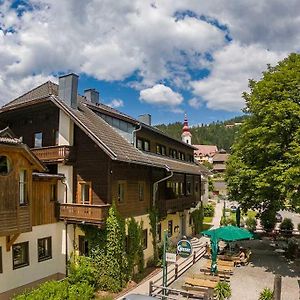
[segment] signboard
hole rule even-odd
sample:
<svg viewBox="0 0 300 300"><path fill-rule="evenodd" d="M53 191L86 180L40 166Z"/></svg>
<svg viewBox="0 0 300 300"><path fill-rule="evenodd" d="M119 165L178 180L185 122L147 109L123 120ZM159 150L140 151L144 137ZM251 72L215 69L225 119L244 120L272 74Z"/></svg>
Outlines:
<svg viewBox="0 0 300 300"><path fill-rule="evenodd" d="M166 261L170 263L176 263L176 254L174 253L170 253L166 252Z"/></svg>
<svg viewBox="0 0 300 300"><path fill-rule="evenodd" d="M191 255L192 251L192 247L191 243L187 240L180 240L177 244L177 252L181 257L185 258Z"/></svg>

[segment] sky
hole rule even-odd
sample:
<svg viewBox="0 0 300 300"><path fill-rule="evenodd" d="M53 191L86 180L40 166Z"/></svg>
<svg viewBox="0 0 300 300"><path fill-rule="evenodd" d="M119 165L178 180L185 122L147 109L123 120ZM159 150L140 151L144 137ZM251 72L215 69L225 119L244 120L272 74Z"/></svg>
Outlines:
<svg viewBox="0 0 300 300"><path fill-rule="evenodd" d="M154 124L182 121L186 112L192 125L227 119L241 114L244 103L242 93L248 90L248 79L259 80L268 63L274 65L292 52L300 52L300 0L294 0L208 0L124 0L120 1L102 0L48 0L16 1L0 0L0 107L23 93L48 80L58 82L58 76L71 72L79 75L79 93L83 94L84 89L95 88L100 92L101 101L134 117L144 113L150 113Z"/></svg>

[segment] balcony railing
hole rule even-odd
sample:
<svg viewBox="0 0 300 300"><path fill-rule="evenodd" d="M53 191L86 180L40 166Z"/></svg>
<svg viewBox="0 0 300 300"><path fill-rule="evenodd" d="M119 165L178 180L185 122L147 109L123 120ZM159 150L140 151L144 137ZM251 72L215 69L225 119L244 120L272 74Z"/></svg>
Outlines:
<svg viewBox="0 0 300 300"><path fill-rule="evenodd" d="M183 211L181 210L190 209L191 207L195 207L197 203L197 201L196 197L192 196L186 196L188 197L184 197L178 198L165 200L165 203L166 211L171 213L172 212Z"/></svg>
<svg viewBox="0 0 300 300"><path fill-rule="evenodd" d="M105 220L108 212L109 205L88 205L73 203L63 203L65 204L60 204L59 215L60 220L63 220L76 223L102 224Z"/></svg>
<svg viewBox="0 0 300 300"><path fill-rule="evenodd" d="M52 146L39 148L35 148L31 149L34 154L42 161L45 162L65 162L69 161L73 158L72 155L72 148L73 147L64 145L62 146Z"/></svg>

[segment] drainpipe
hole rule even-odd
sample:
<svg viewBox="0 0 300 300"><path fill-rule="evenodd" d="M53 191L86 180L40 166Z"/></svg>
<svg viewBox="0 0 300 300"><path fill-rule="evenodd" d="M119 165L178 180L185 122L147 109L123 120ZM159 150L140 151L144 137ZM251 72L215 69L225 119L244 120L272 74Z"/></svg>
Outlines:
<svg viewBox="0 0 300 300"><path fill-rule="evenodd" d="M133 130L132 135L133 133L133 141L132 142L135 148L136 148L136 132L141 130L142 128L141 124L140 123L138 128Z"/></svg>
<svg viewBox="0 0 300 300"><path fill-rule="evenodd" d="M66 182L66 178L64 177L61 181L62 183L65 187L65 196L66 194L64 203L67 203L67 197L68 193L67 195L68 187L68 183Z"/></svg>
<svg viewBox="0 0 300 300"><path fill-rule="evenodd" d="M65 260L66 274L66 278L68 275L68 240L67 229L68 229L67 225L68 225L66 221L65 222L65 249L66 247L65 251L66 249Z"/></svg>
<svg viewBox="0 0 300 300"><path fill-rule="evenodd" d="M173 176L173 171L171 170L170 169L166 164L165 167L166 171L172 173L166 177L159 180L153 183L153 193L152 197L153 195L152 203L153 207L155 207L156 201L156 195L158 188L158 184L162 182L167 180Z"/></svg>

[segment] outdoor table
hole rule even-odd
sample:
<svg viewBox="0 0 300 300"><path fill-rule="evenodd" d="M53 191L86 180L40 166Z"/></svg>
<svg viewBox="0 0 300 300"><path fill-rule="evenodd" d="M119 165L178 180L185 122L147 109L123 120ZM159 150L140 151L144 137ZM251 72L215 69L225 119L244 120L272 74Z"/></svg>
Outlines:
<svg viewBox="0 0 300 300"><path fill-rule="evenodd" d="M218 265L225 266L233 268L234 266L234 261L226 261L218 259L217 262ZM208 260L208 261L210 264L211 266L211 260Z"/></svg>
<svg viewBox="0 0 300 300"><path fill-rule="evenodd" d="M193 286L199 286L209 288L215 288L218 282L209 280L208 279L204 279L192 278L189 277L185 279L185 284L187 284Z"/></svg>
<svg viewBox="0 0 300 300"><path fill-rule="evenodd" d="M218 265L217 263L217 267L218 271L232 273L233 271L233 267L223 266L225 265ZM209 269L211 268L211 262L208 261L206 265L206 268Z"/></svg>

